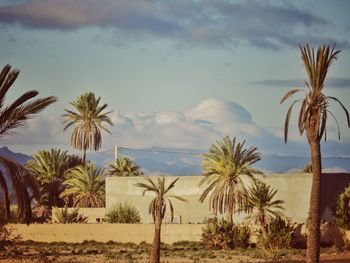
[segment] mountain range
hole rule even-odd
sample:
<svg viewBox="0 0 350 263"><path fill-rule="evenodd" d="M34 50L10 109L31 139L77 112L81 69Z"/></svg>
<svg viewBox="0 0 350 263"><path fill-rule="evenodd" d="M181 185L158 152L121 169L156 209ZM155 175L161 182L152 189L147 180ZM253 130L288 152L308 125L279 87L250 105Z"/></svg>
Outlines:
<svg viewBox="0 0 350 263"><path fill-rule="evenodd" d="M152 147L154 148L132 149L127 149L123 148L118 151L118 156L127 156L135 160L137 164L141 167L145 174L154 174L190 175L201 174L202 157L203 151L196 149L182 149L166 148ZM297 172L301 170L304 166L310 162L309 157L286 156L263 154L261 160L253 166L267 173L274 173ZM328 157L324 157L323 162L324 172L350 172L350 158ZM95 163L99 166L106 167L113 162L115 153L113 149L110 150L97 152L91 152L87 154L87 159ZM12 158L23 164L33 157L29 155L11 151L7 146L0 148L0 156Z"/></svg>

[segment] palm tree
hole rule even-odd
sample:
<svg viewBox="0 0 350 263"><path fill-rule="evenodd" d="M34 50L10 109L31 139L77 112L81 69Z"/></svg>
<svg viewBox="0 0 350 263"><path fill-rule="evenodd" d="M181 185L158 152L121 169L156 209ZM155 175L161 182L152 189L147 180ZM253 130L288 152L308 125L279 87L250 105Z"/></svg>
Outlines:
<svg viewBox="0 0 350 263"><path fill-rule="evenodd" d="M91 165L79 166L72 169L68 172L68 178L64 182L66 189L61 193L60 198L73 197L73 205L76 207L104 207L105 203L105 188L104 171L96 168L94 164L89 164Z"/></svg>
<svg viewBox="0 0 350 263"><path fill-rule="evenodd" d="M127 157L123 157L121 158L117 158L114 164L109 164L110 168L108 172L109 175L114 176L128 177L131 176L139 176L143 175L143 172L141 171L139 166L134 161Z"/></svg>
<svg viewBox="0 0 350 263"><path fill-rule="evenodd" d="M49 151L45 150L39 151L33 156L33 159L29 160L26 165L27 170L37 179L41 188L41 192L42 196L41 200L40 205L47 205L51 211L52 206L56 206L60 207L64 204L63 200L59 196L64 189L63 181L65 180L66 172L71 168L68 164L68 158L67 151L60 152L62 150L54 148Z"/></svg>
<svg viewBox="0 0 350 263"><path fill-rule="evenodd" d="M7 93L19 75L19 70L15 69L11 69L11 65L6 65L2 70L0 74L0 138L13 133L15 129L23 126L33 115L38 113L48 106L57 101L56 97L51 96L46 98L34 99L38 94L38 92L33 90L23 94L8 106L4 105L4 101ZM5 218L8 218L10 214L10 209L9 188L6 179L11 180L16 195L16 199L18 203L18 211L19 219L28 223L30 221L31 217L30 193L33 193L36 198L39 194L37 183L31 175L29 175L24 167L12 159L0 157L0 165L2 169L0 171L0 186L3 192L5 207Z"/></svg>
<svg viewBox="0 0 350 263"><path fill-rule="evenodd" d="M350 127L350 121L348 112L343 104L337 98L329 96L325 96L323 92L324 84L328 70L332 62L337 59L340 50L335 50L335 46L331 48L325 45L319 47L316 54L311 46L308 45L304 46L300 46L301 57L308 75L308 79L305 83L308 89L302 99L294 100L287 112L285 124L285 143L287 141L289 121L293 106L298 102L301 102L298 121L298 127L301 135L305 132L309 143L313 175L310 200L309 216L308 223L309 223L307 241L307 262L319 262L320 243L321 195L321 175L322 167L320 142L323 136L326 141L326 127L327 117L330 116L336 120L338 127L338 136L340 140L339 125L333 113L329 109L330 102L334 101L339 103L346 114L348 126ZM291 96L302 90L298 89L294 89L287 92L280 102L282 103Z"/></svg>
<svg viewBox="0 0 350 263"><path fill-rule="evenodd" d="M144 189L142 194L145 195L146 192L153 192L156 196L151 202L149 206L149 213L152 214L153 220L155 224L155 233L152 245L150 260L151 263L160 263L160 252L161 230L161 226L167 207L168 202L171 214L171 221L173 221L174 210L172 202L169 198L174 198L180 201L186 202L184 198L174 195L169 195L168 193L175 185L179 178L178 178L173 181L166 187L165 182L165 177L163 176L162 178L158 178L156 183L151 180L148 176L144 178L147 183L138 183L135 185Z"/></svg>
<svg viewBox="0 0 350 263"><path fill-rule="evenodd" d="M251 165L260 160L260 154L256 152L257 148L252 146L248 149L244 149L245 140L236 144L236 137L232 140L227 136L222 140L224 141L211 145L209 152L204 154L203 169L203 174L204 178L200 181L200 186L204 183L208 184L207 188L203 191L199 201L203 203L207 196L210 195L209 202L210 209L216 214L218 212L222 214L226 213L227 221L231 224L233 224L233 213L244 208L247 200L247 191L242 179L242 175L245 175L254 180L254 174L262 174L261 172L251 167Z"/></svg>
<svg viewBox="0 0 350 263"><path fill-rule="evenodd" d="M77 149L82 150L82 157L84 164L86 157L86 149L92 149L95 151L99 150L102 144L102 140L101 129L109 133L111 132L105 127L103 125L106 121L109 125L113 125L112 120L107 116L112 112L102 112L107 108L108 104L99 105L101 99L100 97L96 98L94 93L89 92L81 95L74 101L70 103L77 111L77 112L70 110L65 109L66 113L62 116L65 118L66 127L65 125L64 131L69 127L74 124L76 124L71 137L71 143L73 148Z"/></svg>
<svg viewBox="0 0 350 263"><path fill-rule="evenodd" d="M282 211L283 209L282 204L285 202L281 200L273 200L278 190L270 189L270 186L259 180L256 180L249 190L248 200L246 208L249 213L245 220L250 224L255 224L260 226L262 233L266 236L267 231L267 227L274 218L283 216Z"/></svg>

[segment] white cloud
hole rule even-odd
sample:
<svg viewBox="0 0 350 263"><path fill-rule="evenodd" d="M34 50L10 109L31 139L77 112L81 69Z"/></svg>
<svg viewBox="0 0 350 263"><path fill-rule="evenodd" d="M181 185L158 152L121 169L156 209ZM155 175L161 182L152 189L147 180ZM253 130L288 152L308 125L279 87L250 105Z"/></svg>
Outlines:
<svg viewBox="0 0 350 263"><path fill-rule="evenodd" d="M195 107L180 111L158 111L154 113L134 113L122 114L116 110L111 116L115 126L110 128L112 135L104 133L103 140L103 149L111 149L116 145L132 148L161 147L207 150L211 144L227 135L235 137L239 140L247 140L247 146L253 145L257 147L260 152L267 154L274 154L308 156L308 146L293 128L290 133L290 140L286 146L283 140L282 127L268 130L263 128L252 122L251 114L239 104L222 100L210 99L203 101ZM45 117L41 115L29 120L27 129L22 129L20 134L5 141L9 145L13 144L32 145L36 144L49 145L69 145L70 141L71 130L63 132L62 117ZM341 144L331 141L326 143L323 150L326 156L350 156L348 144Z"/></svg>

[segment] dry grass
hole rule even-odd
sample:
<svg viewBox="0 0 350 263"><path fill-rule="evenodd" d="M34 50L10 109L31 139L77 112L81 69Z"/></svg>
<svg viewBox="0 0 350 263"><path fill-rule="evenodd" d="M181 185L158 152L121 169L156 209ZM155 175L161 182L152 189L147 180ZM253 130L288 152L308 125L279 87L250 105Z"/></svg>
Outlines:
<svg viewBox="0 0 350 263"><path fill-rule="evenodd" d="M5 250L0 252L0 262L26 262L31 263L62 262L121 262L125 263L134 262L147 263L151 245L143 242L139 244L129 243L121 243L111 242L103 243L92 241L87 241L80 243L70 243L58 242L48 243L25 241L9 247ZM216 250L208 249L199 242L190 242L184 241L169 245L163 244L161 252L161 262L168 263L191 263L203 263L216 262L220 263L227 262L266 262L264 255L258 248L226 250ZM346 251L340 251L334 248L322 249L324 262L350 262L350 252ZM302 262L305 257L305 250L299 250L292 249L279 252L280 261L274 262Z"/></svg>

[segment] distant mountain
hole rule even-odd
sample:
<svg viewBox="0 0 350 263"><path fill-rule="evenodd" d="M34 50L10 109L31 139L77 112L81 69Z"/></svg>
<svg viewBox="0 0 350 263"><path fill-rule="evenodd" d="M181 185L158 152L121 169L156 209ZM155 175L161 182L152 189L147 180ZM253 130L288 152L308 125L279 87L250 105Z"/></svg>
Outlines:
<svg viewBox="0 0 350 263"><path fill-rule="evenodd" d="M169 174L181 176L200 174L202 170L202 158L201 154L205 152L204 150L192 149L180 149L153 147L152 148L136 149L126 149L124 148L119 151L119 156L127 156L135 160L138 165L140 165L145 174L150 174L154 175L161 174ZM253 165L266 173L282 173L301 170L311 160L307 157L289 156L262 154L262 160ZM322 161L323 167L325 172L330 171L350 172L350 158L328 157L324 157ZM99 166L107 168L108 164L114 162L114 149L98 152L91 152L87 154L87 159L95 163ZM33 157L28 155L11 151L7 146L0 148L0 156L12 158L23 164Z"/></svg>
<svg viewBox="0 0 350 263"><path fill-rule="evenodd" d="M190 175L199 174L201 171L201 151L195 150L188 150L153 147L155 148L135 149L123 149L119 151L119 156L127 156L135 160L138 165L140 165L145 174L159 174L186 175ZM108 151L92 153L88 153L87 158L100 166L106 167L114 161L114 150L108 150Z"/></svg>
<svg viewBox="0 0 350 263"><path fill-rule="evenodd" d="M199 174L201 173L202 169L201 165L203 160L201 154L205 152L203 150L185 149L162 148L154 147L155 148L137 149L123 149L118 152L119 156L127 156L135 160L137 164L141 166L145 174L170 174L182 176L188 175ZM266 154L262 154L262 160L254 164L255 167L267 173L284 173L292 169L295 171L300 171L304 166L310 162L309 157L287 156L283 156ZM326 157L322 159L324 171L342 171L340 172L350 171L350 158ZM90 153L86 157L100 166L106 167L114 161L114 149L102 152Z"/></svg>
<svg viewBox="0 0 350 263"><path fill-rule="evenodd" d="M11 151L7 146L0 148L0 156L7 157L7 158L11 158L22 164L25 164L28 160L32 159L32 157L28 155L20 153L18 153Z"/></svg>

